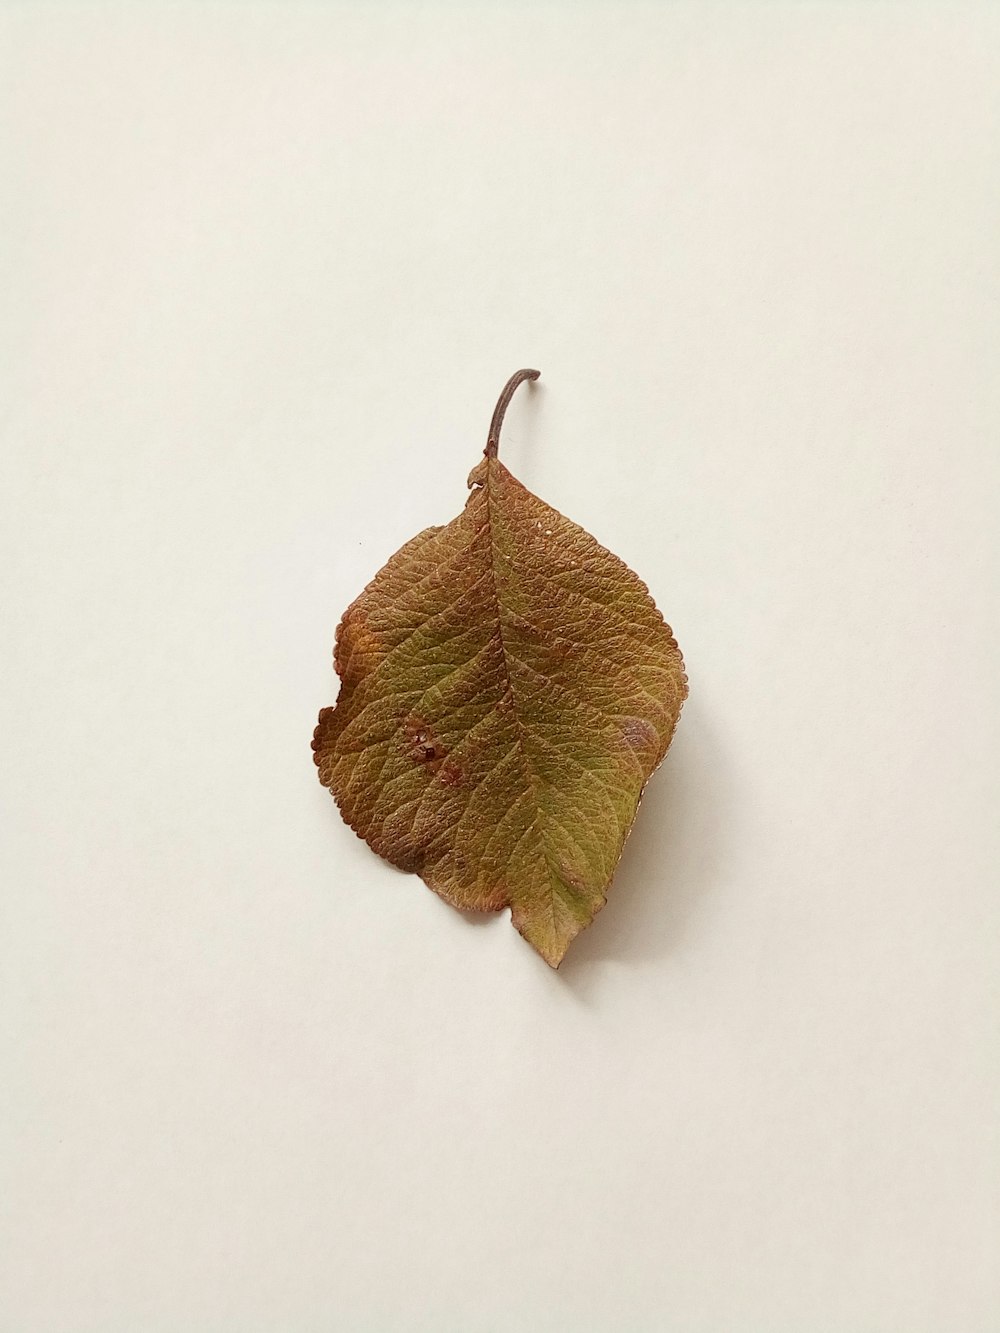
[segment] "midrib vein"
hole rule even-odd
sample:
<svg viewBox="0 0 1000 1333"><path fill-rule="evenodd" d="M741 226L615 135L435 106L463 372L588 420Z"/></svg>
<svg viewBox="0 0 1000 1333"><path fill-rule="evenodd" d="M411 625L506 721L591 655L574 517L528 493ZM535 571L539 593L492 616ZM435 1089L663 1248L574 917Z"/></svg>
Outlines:
<svg viewBox="0 0 1000 1333"><path fill-rule="evenodd" d="M520 715L520 708L509 663L503 627L503 614L500 602L494 551L493 522L493 511L491 489L493 462L492 458L488 464L486 481L484 486L486 507L486 532L489 549L489 564L490 582L507 691L511 699L519 753L526 783L530 791L535 810L533 825L537 825L542 812L538 794L539 788L528 758L526 743L526 730ZM544 839L539 838L542 854L550 873L552 869L544 843Z"/></svg>
<svg viewBox="0 0 1000 1333"><path fill-rule="evenodd" d="M517 696L508 660L508 653L503 631L503 616L499 595L494 555L492 498L491 494L492 460L490 460L484 487L486 494L486 532L489 544L489 570L505 679L512 703L522 767L535 809L535 814L531 827L537 827L544 812L539 799L539 787L528 758L526 742L526 729L521 719ZM565 892L560 893L556 886L561 886L564 891L569 887L557 868L552 863L544 835L539 829L537 835L539 849L548 875L548 909L553 936L558 937L561 928L556 913L557 898L567 905Z"/></svg>

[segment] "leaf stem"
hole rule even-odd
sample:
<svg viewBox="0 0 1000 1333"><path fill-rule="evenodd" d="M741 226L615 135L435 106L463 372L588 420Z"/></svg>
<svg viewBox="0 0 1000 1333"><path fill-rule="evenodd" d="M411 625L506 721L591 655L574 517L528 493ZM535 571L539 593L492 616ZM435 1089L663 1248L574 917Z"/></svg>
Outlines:
<svg viewBox="0 0 1000 1333"><path fill-rule="evenodd" d="M502 390L494 411L490 426L487 444L484 453L487 458L496 458L498 453L500 434L506 410L517 387L526 380L537 380L541 373L536 369L521 369L511 376Z"/></svg>

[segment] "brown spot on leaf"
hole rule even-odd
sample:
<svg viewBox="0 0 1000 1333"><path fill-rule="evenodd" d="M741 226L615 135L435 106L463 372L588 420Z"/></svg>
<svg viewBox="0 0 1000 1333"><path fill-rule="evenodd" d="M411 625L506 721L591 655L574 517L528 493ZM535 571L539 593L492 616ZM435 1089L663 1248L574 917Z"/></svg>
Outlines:
<svg viewBox="0 0 1000 1333"><path fill-rule="evenodd" d="M437 774L438 781L443 785L449 787L455 787L461 783L463 776L463 771L460 765L451 759L444 759Z"/></svg>
<svg viewBox="0 0 1000 1333"><path fill-rule="evenodd" d="M659 736L654 726L644 718L632 717L627 720L622 730L622 740L627 747L634 751L655 750L659 744Z"/></svg>
<svg viewBox="0 0 1000 1333"><path fill-rule="evenodd" d="M403 730L407 754L415 763L431 765L432 771L436 771L444 757L445 751L440 742L435 737L427 721L419 715L411 713L404 721Z"/></svg>

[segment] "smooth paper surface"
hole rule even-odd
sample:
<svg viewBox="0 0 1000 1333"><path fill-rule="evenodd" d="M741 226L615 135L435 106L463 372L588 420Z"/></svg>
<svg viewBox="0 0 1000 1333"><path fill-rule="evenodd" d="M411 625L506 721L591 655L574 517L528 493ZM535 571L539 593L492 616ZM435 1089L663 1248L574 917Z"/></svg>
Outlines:
<svg viewBox="0 0 1000 1333"><path fill-rule="evenodd" d="M2 258L0 801L0 1326L21 1333L983 1333L998 1327L996 1142L996 541L1000 10L959 4L166 4L11 4L0 11ZM499 917L467 918L371 854L317 783L308 743L318 710L336 695L331 648L340 613L404 540L460 511L500 384L519 365L543 372L507 413L501 456L518 478L640 573L681 643L692 689L669 758L648 789L606 906L554 974Z"/></svg>

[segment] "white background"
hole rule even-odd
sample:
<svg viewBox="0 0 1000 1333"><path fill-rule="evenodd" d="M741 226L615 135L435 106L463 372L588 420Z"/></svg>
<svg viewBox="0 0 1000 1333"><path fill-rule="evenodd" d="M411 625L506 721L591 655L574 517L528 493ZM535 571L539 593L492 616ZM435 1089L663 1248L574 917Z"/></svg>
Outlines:
<svg viewBox="0 0 1000 1333"><path fill-rule="evenodd" d="M1000 1327L997 1015L995 532L1000 380L1000 8L944 4L566 5L7 5L0 14L2 146L2 730L0 1331L32 1333L980 1333ZM543 370L509 410L502 455L523 481L621 555L646 579L684 648L692 687L673 751L650 787L606 910L553 974L502 919L468 920L377 859L341 822L310 761L314 716L337 692L329 657L339 613L404 539L459 512L501 383L522 364Z"/></svg>

